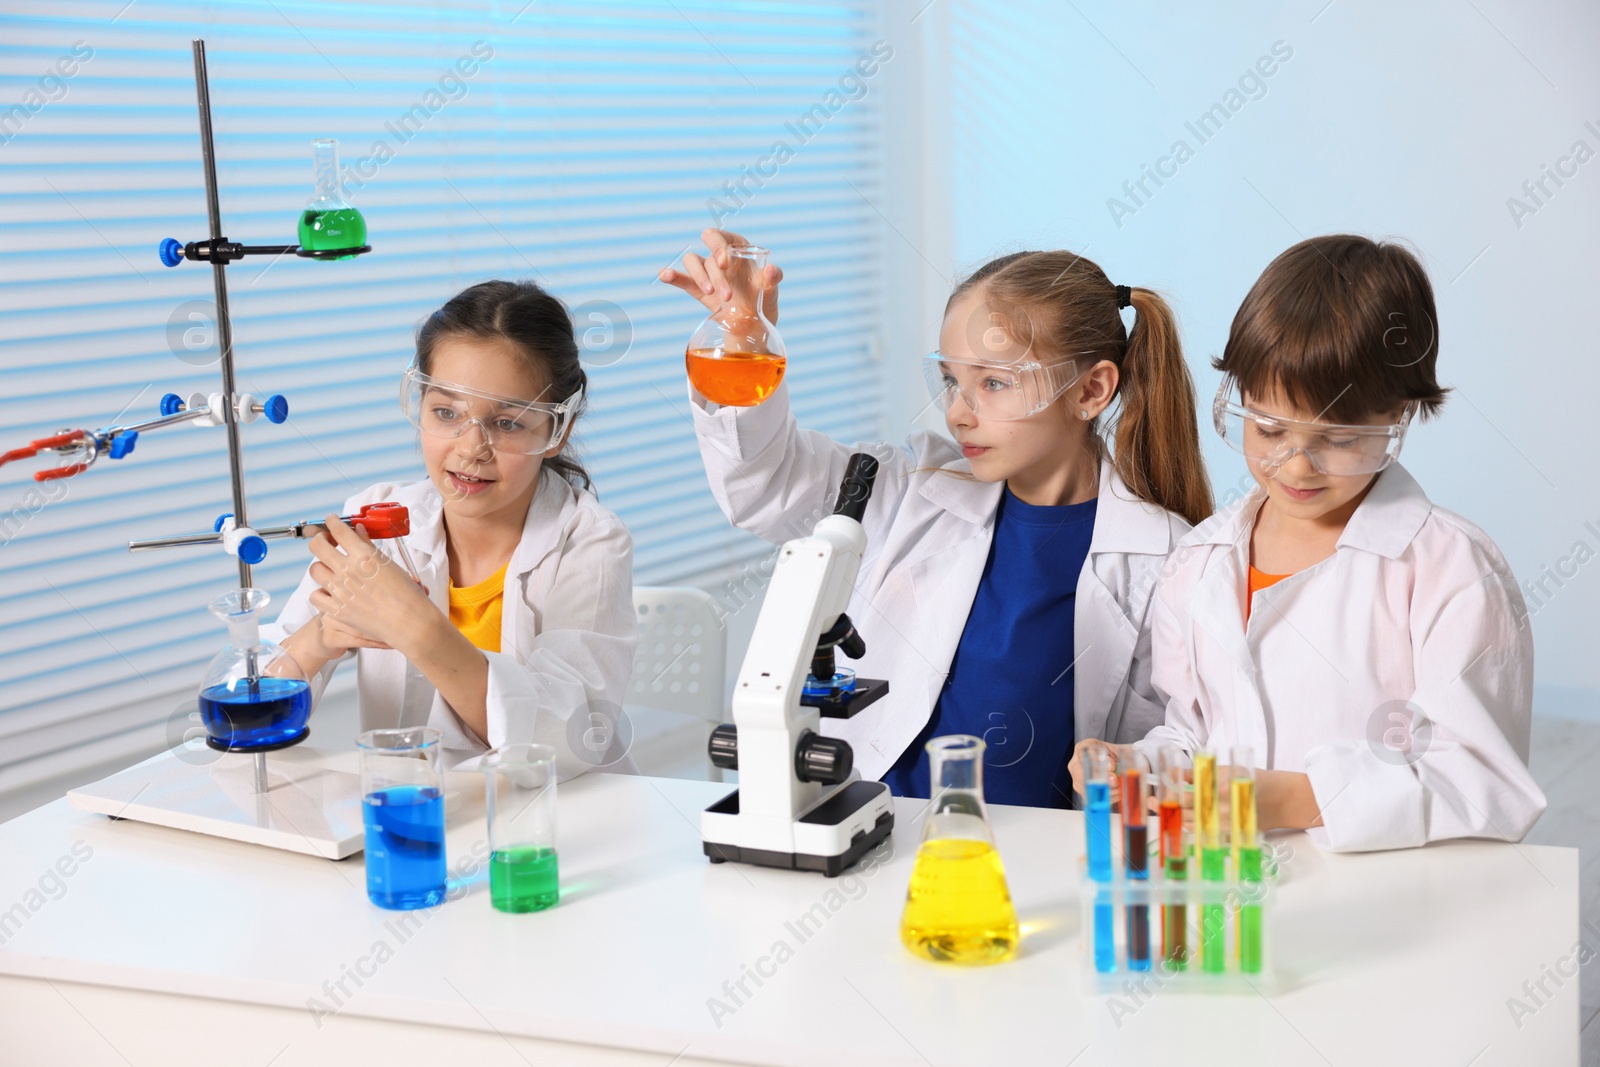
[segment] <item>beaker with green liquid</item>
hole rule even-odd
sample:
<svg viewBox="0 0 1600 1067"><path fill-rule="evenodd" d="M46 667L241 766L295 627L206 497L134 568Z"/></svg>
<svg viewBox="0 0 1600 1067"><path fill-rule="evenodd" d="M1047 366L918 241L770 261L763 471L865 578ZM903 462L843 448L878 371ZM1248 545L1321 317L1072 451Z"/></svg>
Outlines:
<svg viewBox="0 0 1600 1067"><path fill-rule="evenodd" d="M512 913L540 911L554 906L560 897L556 841L556 751L552 746L536 744L510 744L487 753L480 766L486 777L486 791L491 901L496 910Z"/></svg>
<svg viewBox="0 0 1600 1067"><path fill-rule="evenodd" d="M983 800L982 771L985 742L974 736L955 735L931 739L925 746L929 756L932 796L910 882L901 924L901 941L916 955L940 962L987 964L1010 959L1021 939L1018 922Z"/></svg>
<svg viewBox="0 0 1600 1067"><path fill-rule="evenodd" d="M324 138L312 140L313 154L314 194L301 214L298 228L301 253L313 253L312 258L330 260L351 259L367 244L367 227L362 213L345 199L339 167L337 140ZM335 254L349 249L348 255Z"/></svg>

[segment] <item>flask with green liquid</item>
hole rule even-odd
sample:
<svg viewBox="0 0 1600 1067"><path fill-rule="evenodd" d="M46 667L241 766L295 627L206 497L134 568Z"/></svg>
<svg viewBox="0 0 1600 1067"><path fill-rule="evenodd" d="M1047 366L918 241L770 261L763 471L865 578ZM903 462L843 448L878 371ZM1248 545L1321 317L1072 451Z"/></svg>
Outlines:
<svg viewBox="0 0 1600 1067"><path fill-rule="evenodd" d="M361 212L345 199L339 170L337 140L324 138L312 140L315 193L301 214L298 228L300 248L304 252L316 253L315 259L337 260L354 258L356 251L367 244L366 224ZM349 255L332 254L349 249Z"/></svg>

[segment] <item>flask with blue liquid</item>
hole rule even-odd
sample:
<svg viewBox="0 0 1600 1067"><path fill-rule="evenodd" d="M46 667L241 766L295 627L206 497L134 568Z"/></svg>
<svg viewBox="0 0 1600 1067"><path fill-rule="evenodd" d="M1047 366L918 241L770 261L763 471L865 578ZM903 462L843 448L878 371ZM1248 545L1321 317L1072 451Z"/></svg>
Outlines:
<svg viewBox="0 0 1600 1067"><path fill-rule="evenodd" d="M208 609L229 628L230 644L211 661L199 692L199 708L210 748L228 752L262 752L294 745L306 738L312 705L310 686L300 666L283 648L260 637L260 618L271 598L265 590L237 589L212 599Z"/></svg>

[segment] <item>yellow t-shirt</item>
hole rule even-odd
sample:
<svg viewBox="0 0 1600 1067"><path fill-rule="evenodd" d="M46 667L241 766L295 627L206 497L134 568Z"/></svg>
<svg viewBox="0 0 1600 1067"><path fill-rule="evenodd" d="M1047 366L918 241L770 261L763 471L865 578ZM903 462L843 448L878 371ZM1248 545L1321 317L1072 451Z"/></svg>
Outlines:
<svg viewBox="0 0 1600 1067"><path fill-rule="evenodd" d="M504 582L509 561L494 574L480 583L464 588L449 584L449 618L458 630L476 647L485 651L500 652L500 643Z"/></svg>

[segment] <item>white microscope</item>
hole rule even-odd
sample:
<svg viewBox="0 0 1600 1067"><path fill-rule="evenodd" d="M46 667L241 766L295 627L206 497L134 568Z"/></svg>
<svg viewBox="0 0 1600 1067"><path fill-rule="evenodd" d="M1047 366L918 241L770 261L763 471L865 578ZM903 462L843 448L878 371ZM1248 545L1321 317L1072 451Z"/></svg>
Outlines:
<svg viewBox="0 0 1600 1067"><path fill-rule="evenodd" d="M887 784L863 781L853 769L853 754L848 742L819 734L821 717L848 718L887 693L888 681L856 678L853 672L834 667L835 646L854 659L864 655L865 644L845 614L866 544L861 522L879 465L875 457L859 452L850 459L833 514L822 519L811 534L783 545L733 694L733 723L716 727L708 746L713 765L739 772L739 789L702 812L703 849L713 864L730 861L838 875L891 834L894 808Z"/></svg>

